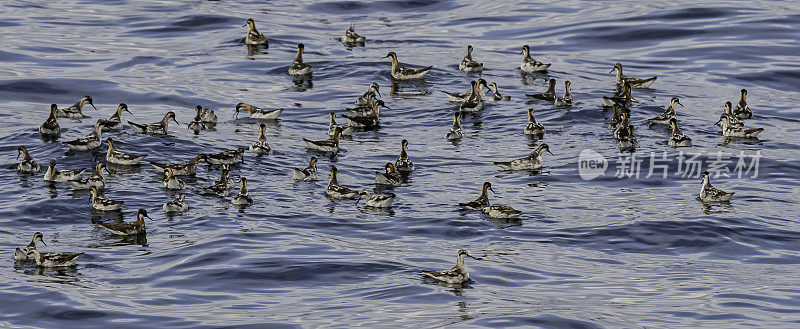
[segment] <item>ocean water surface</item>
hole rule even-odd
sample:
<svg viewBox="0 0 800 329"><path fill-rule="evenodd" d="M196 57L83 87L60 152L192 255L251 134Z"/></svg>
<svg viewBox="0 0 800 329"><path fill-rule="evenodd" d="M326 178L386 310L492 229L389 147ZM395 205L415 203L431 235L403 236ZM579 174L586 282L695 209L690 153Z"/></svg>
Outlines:
<svg viewBox="0 0 800 329"><path fill-rule="evenodd" d="M8 1L0 8L4 47L0 48L0 247L6 255L0 274L0 326L57 328L222 327L543 327L547 328L800 327L800 225L796 222L800 189L800 4L792 1L348 1ZM202 163L184 192L190 209L182 214L165 214L160 207L176 195L161 186L161 176L149 165L110 168L104 195L126 201L120 214L91 211L89 193L16 173L16 148L24 144L41 166L55 158L59 168L89 168L104 157L105 145L93 153L71 152L61 143L87 134L96 120L110 116L121 101L131 108L122 121L154 122L174 110L180 123L171 125L167 137L136 134L127 123L123 132L106 133L122 151L149 154L147 161L172 162L249 145L257 138L259 120L233 116L239 101L269 109L286 108L278 121L267 124L267 138L275 154L259 157L247 152L231 176L247 178L254 205L240 210L229 199L202 195L201 189L219 177L219 169ZM295 183L291 178L292 168L305 166L310 156L301 138L327 139L328 112L342 113L375 81L390 109L381 110L381 128L358 133L341 143L343 151L335 157L319 157L319 181ZM635 89L631 118L641 146L634 154L644 160L641 177L616 177L628 154L619 156L600 97L613 93L614 75L608 73L616 61L623 63L627 75L659 78L650 89ZM330 164L338 166L340 182L353 188L375 190L374 173L398 156L401 139L409 139L409 156L417 167L403 186L383 190L398 195L392 210L371 210L354 201L331 201L324 196ZM730 204L705 205L697 200L700 177L679 175L681 151L700 153L704 171L718 154L758 156L758 174L713 178L715 186L736 193ZM445 140L456 107L441 91L465 91L477 77L496 83L509 102L487 103L483 112L463 118L465 137L457 143ZM12 249L26 245L35 231L44 233L47 251L85 252L74 269L44 269L13 263ZM759 140L725 141L715 124L726 101L736 102L743 87L755 116L745 125L765 128ZM59 119L63 131L58 141L43 141L37 130L54 102L65 108L89 94L99 110L84 107L84 120ZM677 108L681 130L694 140L692 149L670 149L665 126L649 126L645 120L660 113L674 95L686 106ZM423 281L419 271L450 268L462 247L476 257L465 260L474 283L458 289ZM476 198L484 181L493 182L490 200L524 211L520 221L498 221L456 205ZM120 238L96 226L97 221L132 220L138 207L150 212L146 237ZM505 172L491 163L525 156L543 142L555 155L545 154L543 172ZM541 102L530 103L524 94L542 92L549 78L557 79L559 96L570 79L576 104L568 109ZM422 82L391 82L389 50L412 67L435 66ZM590 149L609 161L606 172L586 181L579 170L580 153ZM198 104L214 109L220 119L214 130L194 133L186 128ZM304 60L315 67L311 81L294 79L285 74L300 41L306 45ZM522 75L519 66L521 45L532 45L534 58L553 64L546 74ZM249 51L242 42L250 16L269 39L269 48ZM482 74L464 74L457 67L469 43L485 68ZM338 40L351 21L367 39L365 47L348 47ZM529 106L547 130L540 140L523 135ZM668 177L647 175L652 152L660 157L666 151Z"/></svg>

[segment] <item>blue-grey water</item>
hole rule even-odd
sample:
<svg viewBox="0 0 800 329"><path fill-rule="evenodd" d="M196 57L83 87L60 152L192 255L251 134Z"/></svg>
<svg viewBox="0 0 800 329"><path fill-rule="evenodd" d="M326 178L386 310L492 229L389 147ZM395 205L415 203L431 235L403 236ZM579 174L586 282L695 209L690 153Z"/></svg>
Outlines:
<svg viewBox="0 0 800 329"><path fill-rule="evenodd" d="M603 327L798 327L800 320L800 228L796 221L800 189L800 45L800 5L792 1L565 1L549 2L485 1L32 1L8 0L0 9L0 151L0 248L7 257L0 269L0 326L64 328L135 327L439 327L443 326L580 328ZM146 239L116 238L92 223L121 216L91 211L89 193L64 184L47 185L40 174L28 177L16 174L16 148L24 144L40 164L56 158L60 168L90 168L103 154L69 153L63 143L42 141L37 130L52 102L66 108L85 95L92 96L99 111L86 106L84 121L61 119L61 142L87 134L95 120L108 117L122 101L131 107L122 120L153 123L172 110L180 121L163 137L135 134L127 124L123 132L109 134L123 151L149 154L149 161L184 161L194 156L253 144L259 121L233 117L235 103L244 102L267 108L286 108L277 124L268 124L267 136L276 153L259 158L248 152L232 176L247 178L255 205L239 211L225 198L202 196L200 189L218 177L219 169L202 164L184 192L191 210L169 217L160 208L176 194L164 189L153 167L111 168L104 194L125 202L121 217L130 222L139 207L151 212ZM678 115L682 131L693 138L697 153L761 154L758 177L715 177L714 185L736 193L731 203L705 206L696 199L701 179L676 175L678 160L669 163L669 177L616 178L617 151L600 98L613 90L614 76L607 73L618 60L633 77L659 76L650 90L635 90L632 117L641 146L635 153L649 163L650 151L676 159L681 151L667 148L668 130L647 124L675 95L681 99ZM301 138L326 139L329 111L340 113L373 82L379 83L386 105L379 130L356 133L336 158L320 158L318 182L293 183L289 173L309 160ZM417 168L405 185L391 189L398 197L391 211L368 210L353 201L333 202L324 196L330 164L335 163L345 186L374 189L374 171L395 160L404 137ZM463 122L466 138L455 144L444 139L456 107L439 91L464 91L477 76L496 83L512 101L493 104ZM74 269L51 270L13 264L12 249L26 244L37 230L45 234L46 251L86 252ZM759 140L724 142L716 122L726 100L735 102L742 87L756 116L745 124L766 129ZM493 182L492 200L525 211L521 221L494 221L456 205L476 198L482 181ZM479 259L466 259L474 283L461 290L422 281L420 270L451 268L461 247ZM491 163L524 156L542 142L550 144L543 173L503 172ZM539 102L528 105L524 94L543 91L549 77L557 79L561 95L564 80L571 80L576 102L570 109ZM388 51L396 51L402 63L434 67L423 83L390 83ZM588 148L607 158L610 166L602 177L583 181L578 170L579 153ZM295 83L286 73L299 41L306 45L305 60L315 67L312 82ZM197 103L216 110L220 120L215 130L196 135L186 128ZM533 44L533 57L553 64L548 74L520 75L521 45ZM248 16L269 37L269 49L249 53L242 41ZM475 46L474 57L486 65L482 76L457 71L467 44ZM522 132L530 106L547 130L542 140L528 139ZM365 47L346 48L338 39L352 21L367 39Z"/></svg>

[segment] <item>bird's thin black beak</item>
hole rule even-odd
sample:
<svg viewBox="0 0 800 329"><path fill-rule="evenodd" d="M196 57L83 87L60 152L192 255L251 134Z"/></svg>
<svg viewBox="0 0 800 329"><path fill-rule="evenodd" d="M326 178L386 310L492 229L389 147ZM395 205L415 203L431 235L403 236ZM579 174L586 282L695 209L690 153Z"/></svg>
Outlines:
<svg viewBox="0 0 800 329"><path fill-rule="evenodd" d="M381 98L382 96L379 90L376 89L376 92Z"/></svg>
<svg viewBox="0 0 800 329"><path fill-rule="evenodd" d="M547 152L554 156L554 154L548 149L547 148Z"/></svg>
<svg viewBox="0 0 800 329"><path fill-rule="evenodd" d="M96 110L99 110L95 107L96 106L92 104L92 103L88 103Z"/></svg>
<svg viewBox="0 0 800 329"><path fill-rule="evenodd" d="M678 101L676 103L680 105L682 107L684 107L684 105Z"/></svg>
<svg viewBox="0 0 800 329"><path fill-rule="evenodd" d="M616 67L614 67L614 69L613 67L611 71L609 71L609 74L614 72L616 69Z"/></svg>

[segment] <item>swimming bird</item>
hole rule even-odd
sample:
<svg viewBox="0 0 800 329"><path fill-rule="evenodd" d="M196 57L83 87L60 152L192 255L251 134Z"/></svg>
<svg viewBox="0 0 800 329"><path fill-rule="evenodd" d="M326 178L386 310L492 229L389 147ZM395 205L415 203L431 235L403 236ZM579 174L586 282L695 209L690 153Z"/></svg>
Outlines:
<svg viewBox="0 0 800 329"><path fill-rule="evenodd" d="M211 124L215 124L219 121L216 115L214 110L207 108L203 107L200 105L196 105L196 110L200 113L201 121L204 123Z"/></svg>
<svg viewBox="0 0 800 329"><path fill-rule="evenodd" d="M391 58L392 62L392 66L391 75L393 79L400 80L421 79L432 69L432 65L421 69L413 69L402 67L400 67L397 59L397 55L393 52L389 52L385 57Z"/></svg>
<svg viewBox="0 0 800 329"><path fill-rule="evenodd" d="M317 157L313 156L309 159L309 163L307 167L303 169L299 169L295 168L293 172L293 179L296 181L301 181L316 180L316 169Z"/></svg>
<svg viewBox="0 0 800 329"><path fill-rule="evenodd" d="M620 110L620 108L618 104L614 104L613 107L613 112L612 116L611 121L608 128L612 130L616 130L623 121L624 117L628 114Z"/></svg>
<svg viewBox="0 0 800 329"><path fill-rule="evenodd" d="M633 152L639 145L634 131L634 127L630 125L621 125L615 132L615 137L617 140L617 144L618 148L622 151L626 151Z"/></svg>
<svg viewBox="0 0 800 329"><path fill-rule="evenodd" d="M185 197L183 194L179 194L176 198L162 205L162 209L167 213L174 212L183 212L188 210L189 208L185 201Z"/></svg>
<svg viewBox="0 0 800 329"><path fill-rule="evenodd" d="M481 110L483 106L483 100L480 96L477 91L478 85L477 81L471 81L471 94L468 99L467 99L459 106L459 110L463 112L476 112Z"/></svg>
<svg viewBox="0 0 800 329"><path fill-rule="evenodd" d="M610 97L603 96L603 107L613 107L616 103L620 108L624 108L626 109L631 106L634 101L636 101L632 96L631 92L632 88L629 82L625 82L620 92Z"/></svg>
<svg viewBox="0 0 800 329"><path fill-rule="evenodd" d="M101 162L96 164L94 172L91 176L83 178L79 177L69 181L75 189L88 189L92 187L99 189L104 189L104 179L103 170L107 170L105 164Z"/></svg>
<svg viewBox="0 0 800 329"><path fill-rule="evenodd" d="M402 172L410 172L414 170L414 164L409 160L407 152L408 141L404 138L401 142L401 151L399 157L396 161L394 165L397 171Z"/></svg>
<svg viewBox="0 0 800 329"><path fill-rule="evenodd" d="M82 112L82 107L86 104L90 104L96 111L97 109L93 104L91 96L85 96L80 99L77 103L67 108L57 109L56 113L58 117L63 117L73 119L80 119L85 117Z"/></svg>
<svg viewBox="0 0 800 329"><path fill-rule="evenodd" d="M702 174L702 186L700 192L700 200L703 202L728 202L735 193L736 192L725 192L712 186L710 182L710 175L707 171Z"/></svg>
<svg viewBox="0 0 800 329"><path fill-rule="evenodd" d="M196 113L192 121L190 121L187 126L189 130L193 130L196 134L200 132L198 131L204 130L207 128L206 124L203 122L202 117L200 112L203 108L199 106L198 105L196 109Z"/></svg>
<svg viewBox="0 0 800 329"><path fill-rule="evenodd" d="M127 105L124 103L120 103L114 114L107 120L100 120L101 129L103 132L110 131L119 131L123 130L123 126L121 122L121 116L122 110L132 114L129 110Z"/></svg>
<svg viewBox="0 0 800 329"><path fill-rule="evenodd" d="M308 149L324 152L329 152L338 153L339 149L339 137L342 131L342 127L336 127L333 135L330 139L324 140L314 141L304 138L303 139Z"/></svg>
<svg viewBox="0 0 800 329"><path fill-rule="evenodd" d="M764 128L757 128L749 129L743 126L732 125L731 120L728 116L724 116L719 120L722 120L723 130L723 136L728 137L754 138L756 139L759 134L764 131Z"/></svg>
<svg viewBox="0 0 800 329"><path fill-rule="evenodd" d="M363 106L352 108L347 108L348 115L351 117L360 117L377 118L378 116L377 112L376 107L383 107L389 109L382 100L377 100L368 106Z"/></svg>
<svg viewBox="0 0 800 329"><path fill-rule="evenodd" d="M32 250L31 252L34 259L39 267L51 268L56 267L69 267L77 265L75 262L77 258L84 254L83 252L79 253L42 253L37 250Z"/></svg>
<svg viewBox="0 0 800 329"><path fill-rule="evenodd" d="M454 92L450 92L442 91L451 101L456 102L463 102L469 99L472 95L472 81L470 84L470 91L461 93ZM479 79L477 82L477 90L480 100L485 100L485 93L483 88L489 88L485 79Z"/></svg>
<svg viewBox="0 0 800 329"><path fill-rule="evenodd" d="M622 63L617 62L609 73L616 71L616 81L617 85L622 85L627 82L631 85L631 88L649 88L652 83L657 80L657 76L645 79L640 79L629 77L623 74Z"/></svg>
<svg viewBox="0 0 800 329"><path fill-rule="evenodd" d="M252 18L248 18L244 26L248 26L249 28L248 34L245 38L245 43L249 46L257 46L262 45L268 48L268 40L265 35L261 33L256 29L254 21Z"/></svg>
<svg viewBox="0 0 800 329"><path fill-rule="evenodd" d="M379 84L372 82L367 91L355 100L355 105L360 106L364 106L371 107L377 99L376 99L375 95L382 96L379 91Z"/></svg>
<svg viewBox="0 0 800 329"><path fill-rule="evenodd" d="M531 152L528 156L507 162L494 162L494 164L499 166L506 170L537 170L542 168L543 164L541 156L545 151L553 155L549 148L548 144L541 144L537 149Z"/></svg>
<svg viewBox="0 0 800 329"><path fill-rule="evenodd" d="M335 199L355 199L359 195L359 191L353 190L339 184L337 177L337 168L331 164L331 174L328 186L326 188L325 194L329 197Z"/></svg>
<svg viewBox="0 0 800 329"><path fill-rule="evenodd" d="M534 116L534 109L529 107L528 112L528 122L523 132L527 135L541 135L545 133L545 129L542 124L537 122Z"/></svg>
<svg viewBox="0 0 800 329"><path fill-rule="evenodd" d="M472 59L473 46L468 45L466 54L459 65L459 70L463 71L468 73L481 72L483 67L483 63L480 63Z"/></svg>
<svg viewBox="0 0 800 329"><path fill-rule="evenodd" d="M746 89L741 89L740 94L740 99L736 106L733 110L733 114L734 114L736 118L743 120L752 118L753 114L746 101L747 91Z"/></svg>
<svg viewBox="0 0 800 329"><path fill-rule="evenodd" d="M385 172L375 171L375 183L378 185L397 186L401 185L402 181L394 166L391 162L387 162L385 166Z"/></svg>
<svg viewBox="0 0 800 329"><path fill-rule="evenodd" d="M172 190L181 190L185 188L186 184L181 180L175 177L174 173L172 169L166 168L166 176L162 183L165 188Z"/></svg>
<svg viewBox="0 0 800 329"><path fill-rule="evenodd" d="M54 136L60 134L60 126L57 121L57 116L56 114L58 109L56 104L51 104L50 109L50 113L47 120L39 127L39 132L43 135L49 135Z"/></svg>
<svg viewBox="0 0 800 329"><path fill-rule="evenodd" d="M72 180L85 171L85 169L69 170L59 170L55 168L56 164L55 159L51 159L47 170L44 176L44 180L50 182L66 182Z"/></svg>
<svg viewBox="0 0 800 329"><path fill-rule="evenodd" d="M243 177L240 180L240 189L238 195L232 199L232 204L239 206L248 206L253 204L253 200L250 196L247 189L247 179Z"/></svg>
<svg viewBox="0 0 800 329"><path fill-rule="evenodd" d="M136 154L126 153L116 150L113 144L112 138L107 139L108 149L106 155L106 162L119 165L138 165L141 160L148 156L147 154Z"/></svg>
<svg viewBox="0 0 800 329"><path fill-rule="evenodd" d="M367 112L359 113L363 115L357 116L352 116L343 114L342 117L346 118L348 122L348 126L362 128L367 129L371 129L375 128L379 125L380 115L380 107L391 109L387 106L386 106L382 100L379 100L373 105L371 113L370 112L367 116Z"/></svg>
<svg viewBox="0 0 800 329"><path fill-rule="evenodd" d="M102 130L100 124L102 120L98 120L94 127L92 132L85 136L71 141L63 142L67 147L73 150L80 151L86 151L95 149L101 145L101 140Z"/></svg>
<svg viewBox="0 0 800 329"><path fill-rule="evenodd" d="M128 122L133 128L135 132L140 133L159 135L163 135L167 134L167 130L170 120L174 121L177 124L179 124L176 119L176 114L172 111L168 111L165 115L161 121L159 122L148 124L140 124L129 121Z"/></svg>
<svg viewBox="0 0 800 329"><path fill-rule="evenodd" d="M396 196L394 193L380 194L370 194L367 190L362 190L359 194L359 200L364 199L367 207L378 208L391 208Z"/></svg>
<svg viewBox="0 0 800 329"><path fill-rule="evenodd" d="M557 106L572 106L573 104L573 97L571 91L571 83L568 79L566 82L565 80L565 92L564 97L559 97L554 100L554 105Z"/></svg>
<svg viewBox="0 0 800 329"><path fill-rule="evenodd" d="M463 203L459 203L459 206L478 210L489 205L488 195L488 191L494 192L489 182L484 182L482 188L481 195L477 199L470 202Z"/></svg>
<svg viewBox="0 0 800 329"><path fill-rule="evenodd" d="M137 212L136 217L136 221L132 222L117 223L113 223L99 222L98 225L104 228L109 230L113 234L123 236L131 236L135 235L146 234L146 227L144 218L153 219L148 216L146 209L140 208Z"/></svg>
<svg viewBox="0 0 800 329"><path fill-rule="evenodd" d="M104 211L115 211L120 210L121 206L125 201L116 201L106 197L100 196L97 187L93 186L91 188L91 197L92 207L97 210Z"/></svg>
<svg viewBox="0 0 800 329"><path fill-rule="evenodd" d="M550 101L550 102L554 102L556 97L555 94L556 80L552 78L549 81L548 89L545 92L536 94L526 94L526 96L532 99Z"/></svg>
<svg viewBox="0 0 800 329"><path fill-rule="evenodd" d="M266 125L262 123L259 126L259 136L257 141L249 147L249 150L254 153L262 155L267 154L273 154L270 146L267 142L265 133Z"/></svg>
<svg viewBox="0 0 800 329"><path fill-rule="evenodd" d="M211 186L202 188L203 194L212 194L220 196L225 197L229 195L229 189L230 185L228 175L228 170L225 165L221 171L221 175L219 180L215 181Z"/></svg>
<svg viewBox="0 0 800 329"><path fill-rule="evenodd" d="M490 217L500 219L514 219L518 218L522 215L522 211L517 210L509 206L505 205L497 204L493 204L482 209L482 212Z"/></svg>
<svg viewBox="0 0 800 329"><path fill-rule="evenodd" d="M32 258L32 251L37 249L37 241L41 241L42 243L46 245L43 240L43 234L40 232L35 232L30 243L26 247L22 248L16 247L14 257L15 261L26 261Z"/></svg>
<svg viewBox="0 0 800 329"><path fill-rule="evenodd" d="M679 129L677 123L677 119L673 117L670 119L669 123L672 130L672 135L668 142L668 146L673 147L690 147L692 144L692 139L682 133Z"/></svg>
<svg viewBox="0 0 800 329"><path fill-rule="evenodd" d="M333 136L338 126L342 130L341 131L340 135L343 136L352 136L354 128L350 126L341 126L337 125L336 121L335 120L335 112L330 112L329 115L330 119L328 135L332 137Z"/></svg>
<svg viewBox="0 0 800 329"><path fill-rule="evenodd" d="M453 124L451 128L447 133L445 137L449 140L455 140L463 138L464 134L461 127L461 113L457 111L454 115Z"/></svg>
<svg viewBox="0 0 800 329"><path fill-rule="evenodd" d="M355 22L352 22L348 29L346 30L341 38L341 41L348 44L361 44L365 43L366 38L360 35L355 32Z"/></svg>
<svg viewBox="0 0 800 329"><path fill-rule="evenodd" d="M238 103L236 107L236 111L235 116L238 116L239 111L247 111L250 118L256 119L269 120L277 120L279 116L285 109L280 108L273 110L266 110L244 103Z"/></svg>
<svg viewBox="0 0 800 329"><path fill-rule="evenodd" d="M215 154L206 155L206 160L209 164L216 165L232 165L238 162L243 162L244 150L243 148L240 148L232 150L228 150Z"/></svg>
<svg viewBox="0 0 800 329"><path fill-rule="evenodd" d="M167 169L171 169L174 175L179 176L192 176L196 174L196 170L198 163L202 161L206 161L208 155L202 154L195 157L187 162L169 163L165 163L151 162L151 165L160 173L164 173Z"/></svg>
<svg viewBox="0 0 800 329"><path fill-rule="evenodd" d="M675 105L677 104L683 106L680 102L678 97L672 97L669 105L665 111L657 116L648 120L650 124L669 124L671 120L677 118Z"/></svg>
<svg viewBox="0 0 800 329"><path fill-rule="evenodd" d="M489 86L489 87L492 91L492 101L508 101L512 98L509 96L504 96L500 93L496 83L492 82Z"/></svg>
<svg viewBox="0 0 800 329"><path fill-rule="evenodd" d="M531 73L540 72L546 72L551 65L550 63L545 64L532 58L530 52L530 46L524 45L522 48L523 59L520 68L523 72Z"/></svg>
<svg viewBox="0 0 800 329"><path fill-rule="evenodd" d="M457 262L453 268L443 271L422 271L422 274L433 279L450 284L462 285L470 282L471 280L464 262L464 257L469 256L466 250L462 249L458 251Z"/></svg>
<svg viewBox="0 0 800 329"><path fill-rule="evenodd" d="M720 116L720 120L717 123L721 125L723 131L727 129L727 127L733 127L740 128L744 129L744 123L742 122L734 115L731 102L726 102L724 105L724 113ZM722 118L727 118L730 119L726 121Z"/></svg>
<svg viewBox="0 0 800 329"><path fill-rule="evenodd" d="M18 172L24 174L31 174L38 173L41 169L39 164L32 157L25 146L18 146L18 154L17 158L18 160L21 154L23 156L23 160L19 163L17 165Z"/></svg>
<svg viewBox="0 0 800 329"><path fill-rule="evenodd" d="M295 58L290 66L288 70L289 75L307 75L312 73L312 66L308 64L303 62L303 58L302 55L304 51L304 44L298 44L298 49L297 54Z"/></svg>

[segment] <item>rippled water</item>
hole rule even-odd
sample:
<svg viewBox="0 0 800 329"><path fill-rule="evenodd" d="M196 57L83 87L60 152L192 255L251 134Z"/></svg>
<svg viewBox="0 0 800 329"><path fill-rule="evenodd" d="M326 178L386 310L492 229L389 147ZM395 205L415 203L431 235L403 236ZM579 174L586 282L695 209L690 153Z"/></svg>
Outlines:
<svg viewBox="0 0 800 329"><path fill-rule="evenodd" d="M35 2L11 0L0 11L4 47L0 49L0 156L7 169L0 172L0 247L8 256L0 280L0 326L54 327L347 326L432 327L450 325L571 327L796 327L800 319L800 226L794 222L800 188L800 131L798 127L800 6L790 1L639 2L393 1L356 2L102 1ZM51 103L69 106L85 95L91 95L100 111L87 108L85 121L61 119L62 141L86 135L95 119L108 117L121 101L131 107L122 120L153 122L172 109L180 122L165 138L135 134L130 130L109 134L122 150L148 153L151 161L182 161L198 154L251 145L257 134L257 120L232 118L236 102L288 110L266 131L276 154L258 158L249 153L233 176L247 177L255 205L240 211L228 199L200 196L200 189L218 177L218 170L203 164L185 192L190 211L169 217L159 207L173 197L150 166L115 168L108 178L106 196L125 201L123 215L129 221L140 206L151 212L146 240L114 237L92 224L115 216L90 212L89 194L62 184L49 188L41 176L23 177L14 170L16 147L24 144L41 165L54 158L61 168L89 167L94 160L89 153L68 154L62 143L42 142L37 131ZM693 152L761 152L760 174L755 178L713 180L718 187L737 192L730 205L703 206L696 198L701 182L695 177L616 179L613 170L617 153L599 97L610 94L614 77L606 73L619 60L631 76L660 76L651 90L635 90L632 123L638 127L639 155L667 151L672 158L679 152L666 147L667 130L645 124L675 95L687 106L678 109L682 130L694 140ZM380 83L387 106L378 131L357 133L337 158L321 158L319 182L292 183L290 169L303 166L309 157L300 138L325 139L329 110L341 113L372 82ZM333 202L323 196L330 162L337 164L343 185L373 189L373 172L396 158L402 138L410 140L409 153L417 168L405 185L392 189L399 196L392 211L371 211L351 201ZM486 65L482 78L496 82L511 101L488 106L480 115L464 118L465 139L456 144L444 140L455 107L440 91L463 91L475 77L456 70L467 44L475 45L474 57ZM726 100L735 101L740 88L747 88L755 116L746 125L766 128L759 142L724 143L714 124ZM47 251L86 252L74 270L44 270L12 264L11 249L25 245L34 231L44 232ZM498 222L458 208L456 203L475 199L484 180L494 183L493 202L511 205L526 212L520 222ZM461 290L422 282L419 270L450 268L460 247L480 259L466 259L474 283ZM524 94L542 91L548 77L571 81L577 104L568 110L541 103L527 104ZM500 172L491 162L521 157L543 140L556 156L545 155L546 170L540 174ZM396 51L403 63L435 66L423 83L390 84L387 51ZM610 160L612 168L601 178L585 182L578 173L578 156L583 149L593 149ZM306 45L305 60L314 66L313 82L296 84L285 74L299 41ZM214 130L195 135L185 127L198 103L216 110L222 122ZM548 75L519 75L520 45L532 43L534 57L553 64ZM270 38L269 50L249 54L241 41L248 16ZM547 131L540 142L523 136L527 107L534 106ZM347 48L337 40L352 20L367 38L366 47Z"/></svg>

